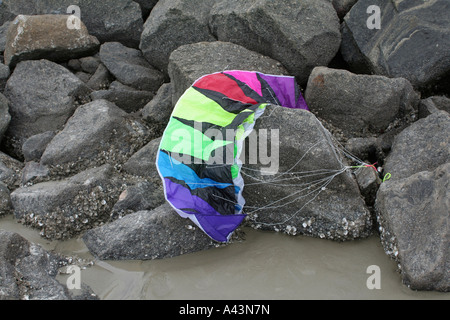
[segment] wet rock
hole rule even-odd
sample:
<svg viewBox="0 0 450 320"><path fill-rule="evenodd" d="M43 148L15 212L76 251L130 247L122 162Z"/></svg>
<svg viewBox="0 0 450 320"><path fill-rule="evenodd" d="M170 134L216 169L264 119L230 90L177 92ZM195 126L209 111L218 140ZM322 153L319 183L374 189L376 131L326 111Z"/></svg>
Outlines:
<svg viewBox="0 0 450 320"><path fill-rule="evenodd" d="M4 95L0 93L0 141L2 140L3 136L7 129L11 119L11 117L9 113L9 103L7 99Z"/></svg>
<svg viewBox="0 0 450 320"><path fill-rule="evenodd" d="M26 140L22 146L22 151L25 161L39 161L41 157L47 146L54 137L56 133L52 131L48 131L43 133L32 136Z"/></svg>
<svg viewBox="0 0 450 320"><path fill-rule="evenodd" d="M165 200L162 184L161 182L142 181L125 189L119 197L118 202L114 206L111 214L121 216L135 212L145 210L152 210L164 204Z"/></svg>
<svg viewBox="0 0 450 320"><path fill-rule="evenodd" d="M360 0L352 8L344 20L342 27L343 38L341 50L343 57L356 72L367 72L379 74L391 77L402 77L408 79L415 88L426 88L437 84L444 88L448 87L448 78L450 71L450 39L446 36L450 31L450 3L446 0L433 1L425 4L421 1L408 1ZM370 5L376 5L380 8L381 24L380 29L368 29L366 22L369 17L367 10Z"/></svg>
<svg viewBox="0 0 450 320"><path fill-rule="evenodd" d="M300 84L306 83L311 70L317 66L327 66L339 50L341 38L339 27L339 20L331 3L323 0L305 0L301 1L291 0L281 2L257 0L228 0L226 1L216 1L210 12L210 28L219 41L230 42L240 45L250 50L257 52L281 62L292 75L296 76Z"/></svg>
<svg viewBox="0 0 450 320"><path fill-rule="evenodd" d="M449 219L448 212L450 195L448 185L450 178L450 163L446 163L433 170L420 172L403 179L391 180L382 184L379 190L376 203L382 243L387 254L398 262L402 277L404 283L414 290L423 290L450 291L450 276L448 272L450 265Z"/></svg>
<svg viewBox="0 0 450 320"><path fill-rule="evenodd" d="M446 111L446 112L450 113L450 99L444 96L433 96L425 99L422 99L419 104L418 110L419 110L418 114L419 118L424 118L433 113L435 113L439 111L440 110Z"/></svg>
<svg viewBox="0 0 450 320"><path fill-rule="evenodd" d="M47 147L41 158L41 164L56 167L64 168L63 170L78 172L82 169L105 163L118 164L122 163L127 159L147 141L149 133L147 128L139 122L129 117L126 112L122 110L114 104L105 100L95 100L95 101L79 107L74 114L67 122L63 130L54 137Z"/></svg>
<svg viewBox="0 0 450 320"><path fill-rule="evenodd" d="M83 239L90 252L101 260L146 260L168 258L211 248L215 247L216 243L207 236L199 229L193 226L190 220L181 218L167 203L151 211L140 211L129 215L104 226L86 232Z"/></svg>
<svg viewBox="0 0 450 320"><path fill-rule="evenodd" d="M75 297L67 288L67 287L56 280L56 276L60 267L67 264L66 259L45 250L41 247L28 241L17 233L0 230L0 300L61 300L98 299L91 289L83 285L81 295Z"/></svg>
<svg viewBox="0 0 450 320"><path fill-rule="evenodd" d="M349 137L367 137L371 135L378 135L388 130L393 125L400 126L415 120L419 101L419 96L413 89L410 83L406 80L401 78L391 79L383 76L363 75L354 74L348 71L323 67L317 67L311 73L305 93L305 99L312 112L322 119L341 129Z"/></svg>
<svg viewBox="0 0 450 320"><path fill-rule="evenodd" d="M216 41L217 42L205 42L186 45L180 47L170 55L169 70L169 75L171 80L173 93L172 101L174 105L185 91L198 79L203 75L226 70L251 70L269 74L285 75L289 74L284 67L277 61L270 58L249 50L241 46L232 43Z"/></svg>
<svg viewBox="0 0 450 320"><path fill-rule="evenodd" d="M208 18L208 14L210 9L214 2L210 0L160 0L154 7L149 17L144 25L144 29L142 33L140 47L146 59L154 66L165 73L168 73L169 56L174 50L183 45L205 41L213 41L217 40L209 33Z"/></svg>
<svg viewBox="0 0 450 320"><path fill-rule="evenodd" d="M100 58L103 63L117 80L124 84L140 90L156 92L163 82L164 78L162 73L153 68L145 59L140 51L135 49L126 47L120 43L116 42L110 42L102 45L100 51Z"/></svg>
<svg viewBox="0 0 450 320"><path fill-rule="evenodd" d="M9 111L12 118L6 135L10 140L16 153L20 154L23 142L28 138L34 135L49 131L54 131L61 130L68 118L71 117L78 105L88 102L90 90L86 85L68 70L61 66L53 62L46 60L37 60L35 61L26 61L19 63L7 83L5 90L5 95L9 101Z"/></svg>
<svg viewBox="0 0 450 320"><path fill-rule="evenodd" d="M11 197L15 218L25 224L41 230L41 235L49 239L67 239L72 237L109 220L111 211L121 192L121 185L115 177L113 167L109 165L104 165L97 168L89 169L69 178L58 181L49 181L35 184L29 187L21 187L11 193Z"/></svg>
<svg viewBox="0 0 450 320"><path fill-rule="evenodd" d="M54 14L67 14L69 6L75 5L79 7L81 12L81 21L85 24L91 35L96 36L101 43L109 41L118 41L126 45L134 47L138 46L143 28L143 23L142 16L139 4L131 0L109 0L107 6L102 2L94 0L43 0L38 2L25 0L3 0L0 6L0 25L6 21L13 20L18 14L31 15Z"/></svg>
<svg viewBox="0 0 450 320"><path fill-rule="evenodd" d="M158 127L161 134L168 122L171 114L173 110L172 97L172 85L169 83L167 83L162 85L160 89L157 92L154 98L147 104L146 104L142 110L142 117L149 125Z"/></svg>
<svg viewBox="0 0 450 320"><path fill-rule="evenodd" d="M450 139L448 133L450 130L450 115L444 111L440 111L429 116L414 123L396 136L390 153L386 160L385 167L385 172L389 172L392 176L391 180L397 180L405 178L413 174L423 171L431 171L450 160L450 149L449 151Z"/></svg>
<svg viewBox="0 0 450 320"><path fill-rule="evenodd" d="M8 79L10 75L10 71L9 67L1 63L2 59L0 59L0 93L4 91L4 88Z"/></svg>
<svg viewBox="0 0 450 320"><path fill-rule="evenodd" d="M19 15L12 23L7 34L7 41L4 54L5 58L5 64L13 68L19 61L30 60L46 59L54 61L66 61L70 59L89 55L97 51L100 44L97 39L89 34L87 29L84 24L80 23L80 28L75 28L71 29L67 28L67 15L45 15L33 16Z"/></svg>
<svg viewBox="0 0 450 320"><path fill-rule="evenodd" d="M255 129L258 134L259 149L257 159L253 161L247 153L255 155L251 145L248 146L242 171L245 184L243 196L246 201L244 212L249 215L249 224L255 228L283 232L294 235L300 234L340 241L365 237L371 234L372 228L371 215L364 202L357 184L342 155L336 147L331 135L311 112L280 107L270 107L265 112L271 116L262 116L257 122ZM267 137L264 136L262 129L267 130ZM266 141L268 146L265 151L263 146Z"/></svg>
<svg viewBox="0 0 450 320"><path fill-rule="evenodd" d="M156 166L156 158L159 147L161 141L161 137L156 139L152 140L130 157L128 161L123 165L123 169L126 173L147 178L159 177Z"/></svg>
<svg viewBox="0 0 450 320"><path fill-rule="evenodd" d="M135 112L142 109L154 96L154 92L137 90L128 86L122 84L116 81L114 81L110 86L109 90L101 90L93 92L91 95L92 100L96 100L103 99L107 100L115 104L120 108L128 113Z"/></svg>
<svg viewBox="0 0 450 320"><path fill-rule="evenodd" d="M12 211L12 205L10 195L10 191L7 186L7 185L2 182L0 182L0 217L11 213Z"/></svg>

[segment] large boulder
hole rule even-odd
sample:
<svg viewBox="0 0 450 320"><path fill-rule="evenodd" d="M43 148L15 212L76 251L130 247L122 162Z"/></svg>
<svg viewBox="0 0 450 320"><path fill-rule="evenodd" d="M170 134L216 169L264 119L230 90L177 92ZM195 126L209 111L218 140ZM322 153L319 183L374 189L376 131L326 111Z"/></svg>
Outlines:
<svg viewBox="0 0 450 320"><path fill-rule="evenodd" d="M37 60L35 61L24 61L18 64L15 70L9 79L5 89L5 95L9 101L9 111L11 115L11 121L7 133L8 138L12 140L15 147L16 152L20 154L21 147L24 140L36 134L42 133L50 130L54 131L61 130L67 120L73 113L79 105L88 102L90 90L86 85L67 69L53 62L46 60Z"/></svg>
<svg viewBox="0 0 450 320"><path fill-rule="evenodd" d="M156 92L163 82L164 78L163 74L152 67L143 56L140 50L127 47L118 42L110 42L102 45L100 49L100 58L103 63L117 80L124 84L140 90Z"/></svg>
<svg viewBox="0 0 450 320"><path fill-rule="evenodd" d="M397 180L405 178L413 174L423 171L432 171L441 165L449 161L450 157L450 152L449 148L450 142L450 115L444 111L439 111L417 121L397 135L392 146L392 151L386 159L384 169L391 174L393 180Z"/></svg>
<svg viewBox="0 0 450 320"><path fill-rule="evenodd" d="M111 211L121 192L121 183L115 178L113 166L109 165L104 165L97 168L89 169L65 180L43 182L35 184L29 187L25 186L15 190L10 194L15 218L24 224L41 230L41 235L49 239L68 239L100 224L109 221Z"/></svg>
<svg viewBox="0 0 450 320"><path fill-rule="evenodd" d="M311 73L305 93L305 99L312 112L334 126L340 129L349 137L366 137L372 135L379 135L387 130L395 121L397 125L408 123L416 119L419 97L411 85L406 79L400 78L391 79L383 76L369 75L357 75L345 70L317 67Z"/></svg>
<svg viewBox="0 0 450 320"><path fill-rule="evenodd" d="M213 0L160 0L154 7L145 23L141 38L140 47L146 59L154 66L165 73L167 73L170 53L182 45L206 41L213 41L217 40L210 33L208 23L209 11L214 2Z"/></svg>
<svg viewBox="0 0 450 320"><path fill-rule="evenodd" d="M291 74L296 76L301 85L306 82L311 71L315 66L326 66L334 57L339 49L341 38L339 27L339 20L335 10L330 2L326 0L290 0L278 1L256 0L229 0L225 1L216 1L210 12L210 29L219 41L232 42L240 45L250 50L258 52L281 62Z"/></svg>
<svg viewBox="0 0 450 320"><path fill-rule="evenodd" d="M103 100L95 100L95 101L79 107L74 114L67 122L63 130L57 134L47 146L41 158L41 164L55 167L66 168L62 171L71 170L77 173L82 169L106 163L116 164L124 162L128 158L145 143L149 133L147 128L138 121L129 117L127 113L109 101Z"/></svg>
<svg viewBox="0 0 450 320"><path fill-rule="evenodd" d="M46 59L54 61L66 61L70 59L90 55L94 53L98 50L100 44L97 39L89 34L87 29L84 24L80 23L80 28L72 29L67 28L67 15L45 15L31 16L19 15L12 23L8 31L6 47L4 54L5 58L5 64L13 68L19 61L30 60Z"/></svg>
<svg viewBox="0 0 450 320"><path fill-rule="evenodd" d="M126 216L109 224L103 226L86 232L83 238L84 242L92 254L103 260L146 260L168 258L211 248L217 246L217 243L212 240L199 229L192 224L189 219L183 219L167 203L151 211L140 211Z"/></svg>
<svg viewBox="0 0 450 320"><path fill-rule="evenodd" d="M0 300L71 300L98 299L89 287L82 285L81 295L74 295L66 286L59 282L56 278L59 269L63 266L68 264L67 259L52 253L35 244L28 241L17 233L0 230Z"/></svg>
<svg viewBox="0 0 450 320"><path fill-rule="evenodd" d="M250 135L248 150L243 153L244 163L242 172L245 183L243 195L246 201L244 212L249 214L249 222L252 227L294 234L300 234L340 241L366 237L372 233L372 217L362 198L356 181L344 157L335 144L331 135L311 112L275 106L268 108L256 124L255 131L258 142L258 148L254 150L256 143Z"/></svg>
<svg viewBox="0 0 450 320"><path fill-rule="evenodd" d="M450 162L433 169L419 172L403 179L390 180L382 184L378 192L376 203L381 240L386 253L398 262L404 283L414 290L425 290L450 291L450 276L449 272L450 264L449 202L450 194L448 185L450 178ZM448 140L446 145L448 150Z"/></svg>
<svg viewBox="0 0 450 320"><path fill-rule="evenodd" d="M287 70L277 61L270 58L249 50L241 46L232 43L216 41L217 42L203 42L181 46L170 55L169 70L169 74L172 84L172 101L174 105L181 96L196 80L205 75L226 70L248 70L257 71L268 74L284 75L288 74Z"/></svg>
<svg viewBox="0 0 450 320"><path fill-rule="evenodd" d="M341 51L344 58L356 72L369 72L394 77L402 77L408 79L415 88L428 88L437 85L443 88L447 88L450 74L450 39L448 35L450 31L450 2L446 0L438 0L425 3L420 1L359 0L345 17L342 27L343 38ZM366 22L370 16L367 12L368 7L374 5L380 7L381 29L369 29Z"/></svg>
<svg viewBox="0 0 450 320"><path fill-rule="evenodd" d="M7 21L13 20L19 14L27 15L56 14L78 13L73 11L69 10L71 6L78 6L82 21L88 29L90 34L98 38L101 43L109 41L118 41L128 46L135 47L139 45L140 38L143 28L143 24L142 13L139 4L131 0L109 0L106 6L104 2L93 0L45 0L41 1L27 0L3 0L0 4L0 26Z"/></svg>

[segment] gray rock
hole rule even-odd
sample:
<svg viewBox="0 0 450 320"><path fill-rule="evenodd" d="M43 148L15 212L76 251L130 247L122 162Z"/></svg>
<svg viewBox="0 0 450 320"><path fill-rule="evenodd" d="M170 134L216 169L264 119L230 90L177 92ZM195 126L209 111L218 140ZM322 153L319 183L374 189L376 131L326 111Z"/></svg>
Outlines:
<svg viewBox="0 0 450 320"><path fill-rule="evenodd" d="M133 0L138 3L139 3L140 6L144 17L148 17L149 14L158 1L159 0Z"/></svg>
<svg viewBox="0 0 450 320"><path fill-rule="evenodd" d="M25 161L39 161L41 157L47 146L54 137L56 133L52 131L48 131L43 133L35 135L27 139L22 146L22 151Z"/></svg>
<svg viewBox="0 0 450 320"><path fill-rule="evenodd" d="M391 152L387 158L384 169L392 175L391 180L397 180L405 178L413 174L423 171L431 171L450 160L450 149L449 151L450 139L449 135L450 129L450 115L444 111L440 111L422 119L418 120L395 137Z"/></svg>
<svg viewBox="0 0 450 320"><path fill-rule="evenodd" d="M115 178L113 167L109 165L102 166L84 171L72 177L63 180L38 183L31 186L18 188L11 193L11 197L15 218L24 224L41 230L41 235L49 239L68 239L109 220L112 207L116 203L121 190L120 182Z"/></svg>
<svg viewBox="0 0 450 320"><path fill-rule="evenodd" d="M84 57L79 59L80 65L81 70L85 72L90 74L94 74L98 68L101 63L100 58L92 56L87 56L89 57Z"/></svg>
<svg viewBox="0 0 450 320"><path fill-rule="evenodd" d="M86 83L87 86L91 89L95 91L96 90L104 90L108 88L113 80L113 76L112 76L107 68L101 63L100 63L96 71L95 72Z"/></svg>
<svg viewBox="0 0 450 320"><path fill-rule="evenodd" d="M152 140L130 157L128 161L123 165L123 169L126 173L138 176L149 178L159 177L156 166L156 158L161 140L161 137L156 139Z"/></svg>
<svg viewBox="0 0 450 320"><path fill-rule="evenodd" d="M109 41L118 41L133 48L138 46L143 28L142 14L139 5L135 2L131 0L109 0L107 6L102 2L94 0L43 0L38 2L26 0L3 0L0 6L0 26L6 21L12 20L19 14L29 15L50 14L67 14L69 6L74 5L79 6L81 13L81 19L88 29L90 34L98 38L101 43Z"/></svg>
<svg viewBox="0 0 450 320"><path fill-rule="evenodd" d="M207 74L228 70L250 70L270 74L285 75L289 74L284 67L277 61L270 58L249 50L241 46L232 43L216 41L217 42L203 42L181 46L170 55L169 70L169 74L172 85L172 92L173 96L172 101L174 105L185 91L198 79Z"/></svg>
<svg viewBox="0 0 450 320"><path fill-rule="evenodd" d="M425 99L422 99L419 104L418 110L419 110L418 114L419 118L424 118L433 113L435 113L439 111L439 110L443 110L449 113L450 113L450 99L444 96L433 96Z"/></svg>
<svg viewBox="0 0 450 320"><path fill-rule="evenodd" d="M9 67L1 63L2 60L0 58L0 93L4 91L4 88L8 79L10 75L10 71Z"/></svg>
<svg viewBox="0 0 450 320"><path fill-rule="evenodd" d="M21 146L26 139L37 134L49 131L56 131L62 129L66 121L73 113L80 103L84 103L88 102L90 90L85 84L69 71L63 67L53 62L46 60L39 60L35 61L26 61L19 63L7 83L5 90L5 95L9 101L9 111L12 118L6 135L11 139L17 142L16 151L20 154Z"/></svg>
<svg viewBox="0 0 450 320"><path fill-rule="evenodd" d="M7 34L7 40L4 54L5 60L5 64L13 68L19 61L30 60L46 59L54 61L66 61L73 58L86 56L92 54L98 50L100 44L96 37L90 35L87 29L83 23L80 24L80 28L67 29L67 15L43 15L33 16L19 15L12 23Z"/></svg>
<svg viewBox="0 0 450 320"><path fill-rule="evenodd" d="M344 59L348 62L355 72L367 72L394 77L402 77L408 79L415 88L424 88L431 87L437 84L444 88L448 87L448 77L450 70L450 39L446 36L450 31L450 3L446 0L440 0L429 2L425 4L421 1L405 1L359 0L352 8L345 18L342 27L343 40L341 50ZM377 5L381 10L381 29L368 29L366 22L369 17L367 10L370 5ZM443 80L447 77L447 82Z"/></svg>
<svg viewBox="0 0 450 320"><path fill-rule="evenodd" d="M169 83L167 83L162 85L160 89L157 92L154 98L147 104L146 104L142 110L142 119L151 125L159 127L161 132L167 124L169 120L171 114L173 110L172 97L172 85Z"/></svg>
<svg viewBox="0 0 450 320"><path fill-rule="evenodd" d="M119 196L119 200L114 206L112 210L112 214L122 216L134 212L145 210L147 211L152 210L164 204L165 200L162 184L160 181L158 183L147 181L143 181L129 187Z"/></svg>
<svg viewBox="0 0 450 320"><path fill-rule="evenodd" d="M379 176L378 172L375 171L373 167L365 167L367 168L362 168L356 172L355 177L362 195L365 201L368 206L373 206L375 202L377 192L380 185L382 181Z"/></svg>
<svg viewBox="0 0 450 320"><path fill-rule="evenodd" d="M0 151L0 181L4 183L12 190L16 189L20 184L21 174L22 176L23 163L19 161Z"/></svg>
<svg viewBox="0 0 450 320"><path fill-rule="evenodd" d="M22 172L22 177L21 184L24 185L29 184L27 183L33 182L33 183L42 179L48 178L50 175L50 171L46 166L42 165L41 164L34 161L30 161L25 163L25 165Z"/></svg>
<svg viewBox="0 0 450 320"><path fill-rule="evenodd" d="M176 49L182 45L206 41L213 41L217 40L210 34L208 23L209 11L215 1L209 0L160 0L154 7L149 17L144 25L144 29L142 33L140 47L146 59L154 66L165 73L167 73L170 54Z"/></svg>
<svg viewBox="0 0 450 320"><path fill-rule="evenodd" d="M419 101L419 96L408 81L402 78L391 79L383 76L363 75L354 74L348 71L323 67L317 67L311 73L305 93L305 99L311 111L324 120L339 128L349 137L367 137L374 134L378 135L388 130L394 122L399 122L395 125L404 124L416 119L417 108Z"/></svg>
<svg viewBox="0 0 450 320"><path fill-rule="evenodd" d="M210 12L210 28L219 41L231 42L243 46L248 49L257 52L281 62L291 74L296 76L300 84L305 84L311 71L315 66L326 66L338 52L341 40L341 36L339 28L339 20L331 3L325 0L286 0L281 2L260 0L228 0L226 1L216 1Z"/></svg>
<svg viewBox="0 0 450 320"><path fill-rule="evenodd" d="M332 3L340 19L343 19L345 15L349 12L352 7L358 0L330 0Z"/></svg>
<svg viewBox="0 0 450 320"><path fill-rule="evenodd" d="M139 122L129 117L126 112L122 110L114 104L105 100L95 100L95 101L79 107L74 114L67 122L63 130L56 135L48 145L41 158L41 164L55 167L56 166L77 172L82 169L105 163L119 164L123 162L137 150L147 142L149 132L146 127Z"/></svg>
<svg viewBox="0 0 450 320"><path fill-rule="evenodd" d="M164 78L162 73L153 68L145 59L140 51L132 48L128 48L118 42L110 42L102 45L100 51L100 58L103 63L117 80L124 84L139 90L151 91L156 92L163 82Z"/></svg>
<svg viewBox="0 0 450 320"><path fill-rule="evenodd" d="M340 241L365 237L371 234L372 228L371 216L360 193L358 186L350 170L346 169L346 161L333 142L331 135L311 112L280 107L270 107L256 123L255 130L258 134L259 151L257 161L253 161L246 155L242 172L245 183L243 194L247 208L243 211L249 215L249 222L253 227L296 235L300 234ZM262 129L268 130L270 150L267 154L261 146L261 139L265 140Z"/></svg>
<svg viewBox="0 0 450 320"><path fill-rule="evenodd" d="M115 80L110 86L109 90L101 90L93 92L91 95L92 100L104 99L114 103L120 108L125 111L129 113L135 112L142 109L154 96L154 92L137 90L128 86L121 84Z"/></svg>
<svg viewBox="0 0 450 320"><path fill-rule="evenodd" d="M7 129L11 120L11 117L9 113L9 103L7 99L4 95L0 93L0 143L3 137L3 136Z"/></svg>
<svg viewBox="0 0 450 320"><path fill-rule="evenodd" d="M450 177L450 163L446 163L431 171L422 171L403 179L391 180L382 184L378 193L376 203L382 243L387 254L399 263L402 278L404 283L414 290L432 290L450 292L450 276L448 271L450 267L449 217L448 212L450 195L448 184Z"/></svg>
<svg viewBox="0 0 450 320"><path fill-rule="evenodd" d="M6 184L2 182L0 182L0 217L11 213L12 211L12 204L10 196L10 191Z"/></svg>
<svg viewBox="0 0 450 320"><path fill-rule="evenodd" d="M168 258L211 248L215 247L216 243L207 236L199 229L193 226L190 220L181 218L167 203L151 211L140 211L129 215L104 226L86 232L83 239L90 252L101 260L147 260Z"/></svg>
<svg viewBox="0 0 450 320"><path fill-rule="evenodd" d="M11 22L7 21L2 25L0 25L0 53L5 51L6 43L6 34L10 25Z"/></svg>
<svg viewBox="0 0 450 320"><path fill-rule="evenodd" d="M76 296L57 280L56 276L60 267L67 264L67 260L63 258L45 250L41 247L28 241L17 233L0 230L0 300L61 300L98 299L89 287L83 285L81 295Z"/></svg>

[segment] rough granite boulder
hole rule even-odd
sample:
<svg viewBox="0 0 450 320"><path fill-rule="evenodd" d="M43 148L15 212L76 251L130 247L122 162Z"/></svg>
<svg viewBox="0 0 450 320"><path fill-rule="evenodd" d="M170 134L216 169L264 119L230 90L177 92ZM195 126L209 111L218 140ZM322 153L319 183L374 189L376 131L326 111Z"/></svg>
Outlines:
<svg viewBox="0 0 450 320"><path fill-rule="evenodd" d="M24 61L19 63L7 83L4 94L9 99L9 111L11 115L11 121L6 134L9 139L13 140L12 144L15 148L16 152L20 154L21 147L24 140L36 134L51 131L61 130L69 117L71 117L78 106L89 101L90 89L80 80L68 70L60 65L46 60L38 60L34 61Z"/></svg>
<svg viewBox="0 0 450 320"><path fill-rule="evenodd" d="M338 52L341 40L339 21L335 10L330 2L326 0L305 0L301 1L295 0L274 1L260 0L228 0L224 1L215 1L210 13L210 30L219 41L230 42L240 45L250 50L257 52L281 62L291 75L296 76L300 84L305 84L311 71L315 66L326 66Z"/></svg>
<svg viewBox="0 0 450 320"><path fill-rule="evenodd" d="M408 123L416 119L419 100L419 96L407 80L402 78L391 79L383 76L369 75L357 75L345 70L317 67L311 73L305 93L305 99L311 111L324 120L343 131L349 137L366 137L383 133L389 129L396 122L395 126Z"/></svg>
<svg viewBox="0 0 450 320"><path fill-rule="evenodd" d="M130 86L138 90L156 92L163 82L164 78L163 74L152 67L143 56L140 50L127 47L118 42L109 42L102 45L100 49L100 58L102 62L116 79L125 85Z"/></svg>
<svg viewBox="0 0 450 320"><path fill-rule="evenodd" d="M208 24L209 12L214 1L210 0L159 0L151 12L149 17L145 23L141 38L140 47L145 57L153 66L167 74L170 54L176 49L183 45L205 41L217 41L210 32Z"/></svg>
<svg viewBox="0 0 450 320"><path fill-rule="evenodd" d="M0 4L0 26L7 21L12 21L17 15L68 14L73 14L77 12L70 10L69 6L78 6L82 21L88 29L90 34L98 38L101 43L111 41L118 41L128 46L135 47L139 45L140 38L143 28L143 24L142 13L139 4L131 0L108 0L107 6L103 1L91 0L43 0L39 1L25 0L3 0Z"/></svg>
<svg viewBox="0 0 450 320"><path fill-rule="evenodd" d="M423 171L432 171L441 165L448 162L450 158L450 137L448 133L450 132L450 114L444 111L439 111L419 120L411 125L396 136L392 147L392 151L386 159L384 170L392 175L391 180L397 180L405 178L413 174Z"/></svg>
<svg viewBox="0 0 450 320"><path fill-rule="evenodd" d="M24 224L40 230L43 237L50 239L67 239L79 234L88 229L99 225L110 220L111 211L121 192L121 183L115 178L114 169L111 165L104 165L97 168L89 169L67 179L56 181L49 181L35 184L29 187L25 186L15 190L10 194L15 218Z"/></svg>
<svg viewBox="0 0 450 320"><path fill-rule="evenodd" d="M420 1L359 0L346 16L342 25L342 31L343 37L341 51L344 58L354 71L359 73L363 72L372 73L393 77L402 77L408 79L415 88L426 89L436 85L444 89L448 88L450 77L450 39L448 35L450 31L450 4L449 0ZM368 28L366 22L370 16L367 12L368 6L375 5L380 8L381 27L372 29Z"/></svg>
<svg viewBox="0 0 450 320"><path fill-rule="evenodd" d="M449 220L450 194L449 190L450 172L450 162L433 169L419 172L403 179L390 180L382 184L378 192L376 203L381 240L386 253L398 262L403 281L407 286L414 290L432 290L450 292L450 243Z"/></svg>
<svg viewBox="0 0 450 320"><path fill-rule="evenodd" d="M255 228L283 232L294 235L300 234L340 241L366 237L372 233L372 220L371 215L365 204L353 174L348 168L346 160L336 146L331 135L311 112L275 106L269 108L257 122L255 128L258 140L257 158L252 160L247 153L256 156L255 143L249 144L248 150L243 154L244 163L242 172L245 183L243 195L246 201L245 213L249 214L249 224Z"/></svg>
<svg viewBox="0 0 450 320"><path fill-rule="evenodd" d="M174 105L185 91L198 79L207 74L228 70L245 70L258 71L263 73L281 75L288 75L287 70L277 61L270 58L249 50L241 46L232 43L216 41L217 42L204 42L181 46L170 55L169 70L169 74L172 85L172 101Z"/></svg>
<svg viewBox="0 0 450 320"><path fill-rule="evenodd" d="M94 300L98 299L91 289L83 284L80 295L75 295L63 284L59 282L56 278L59 269L63 266L67 265L68 261L64 257L58 256L27 240L16 233L0 230L0 300Z"/></svg>
<svg viewBox="0 0 450 320"><path fill-rule="evenodd" d="M63 167L63 171L70 170L77 172L83 169L106 163L116 164L122 163L127 159L147 141L149 133L147 128L143 124L136 120L129 117L127 113L109 101L103 100L95 100L95 101L79 107L74 114L67 122L63 130L56 135L48 145L43 154L41 160L41 164L56 167Z"/></svg>
<svg viewBox="0 0 450 320"><path fill-rule="evenodd" d="M19 61L44 59L55 61L66 61L70 59L86 56L93 54L97 51L100 45L99 41L95 37L90 35L84 24L80 23L80 29L67 29L67 15L43 15L33 16L19 15L12 23L8 31L7 37L6 48L4 53L5 63L13 69Z"/></svg>
<svg viewBox="0 0 450 320"><path fill-rule="evenodd" d="M212 240L199 229L192 224L189 219L182 219L167 202L161 206L151 211L140 211L126 216L109 224L87 231L83 237L84 242L92 254L102 260L148 260L168 258L180 255L208 249L220 245Z"/></svg>

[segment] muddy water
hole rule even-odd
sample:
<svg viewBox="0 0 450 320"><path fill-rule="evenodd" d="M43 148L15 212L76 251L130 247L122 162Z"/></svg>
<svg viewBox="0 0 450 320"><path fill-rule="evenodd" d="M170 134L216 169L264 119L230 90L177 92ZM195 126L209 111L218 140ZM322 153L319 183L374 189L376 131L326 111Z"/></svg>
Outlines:
<svg viewBox="0 0 450 320"><path fill-rule="evenodd" d="M0 229L18 232L30 241L38 243L48 250L52 250L64 254L94 260L96 264L81 271L82 282L90 286L101 299L165 299L169 300L184 299L196 300L211 299L265 300L332 299L443 299L450 300L450 293L412 291L402 284L400 276L396 270L396 263L385 255L377 236L373 236L368 239L342 243L300 236L295 237L279 234L246 229L246 241L221 248L217 248L164 260L148 261L100 261L91 256L81 239L75 239L63 242L49 242L41 238L38 233L15 222L11 215L0 219ZM367 286L367 281L371 274L367 274L367 268L372 265L377 265L380 269L381 288L369 290ZM64 278L60 277L60 282L65 283Z"/></svg>

